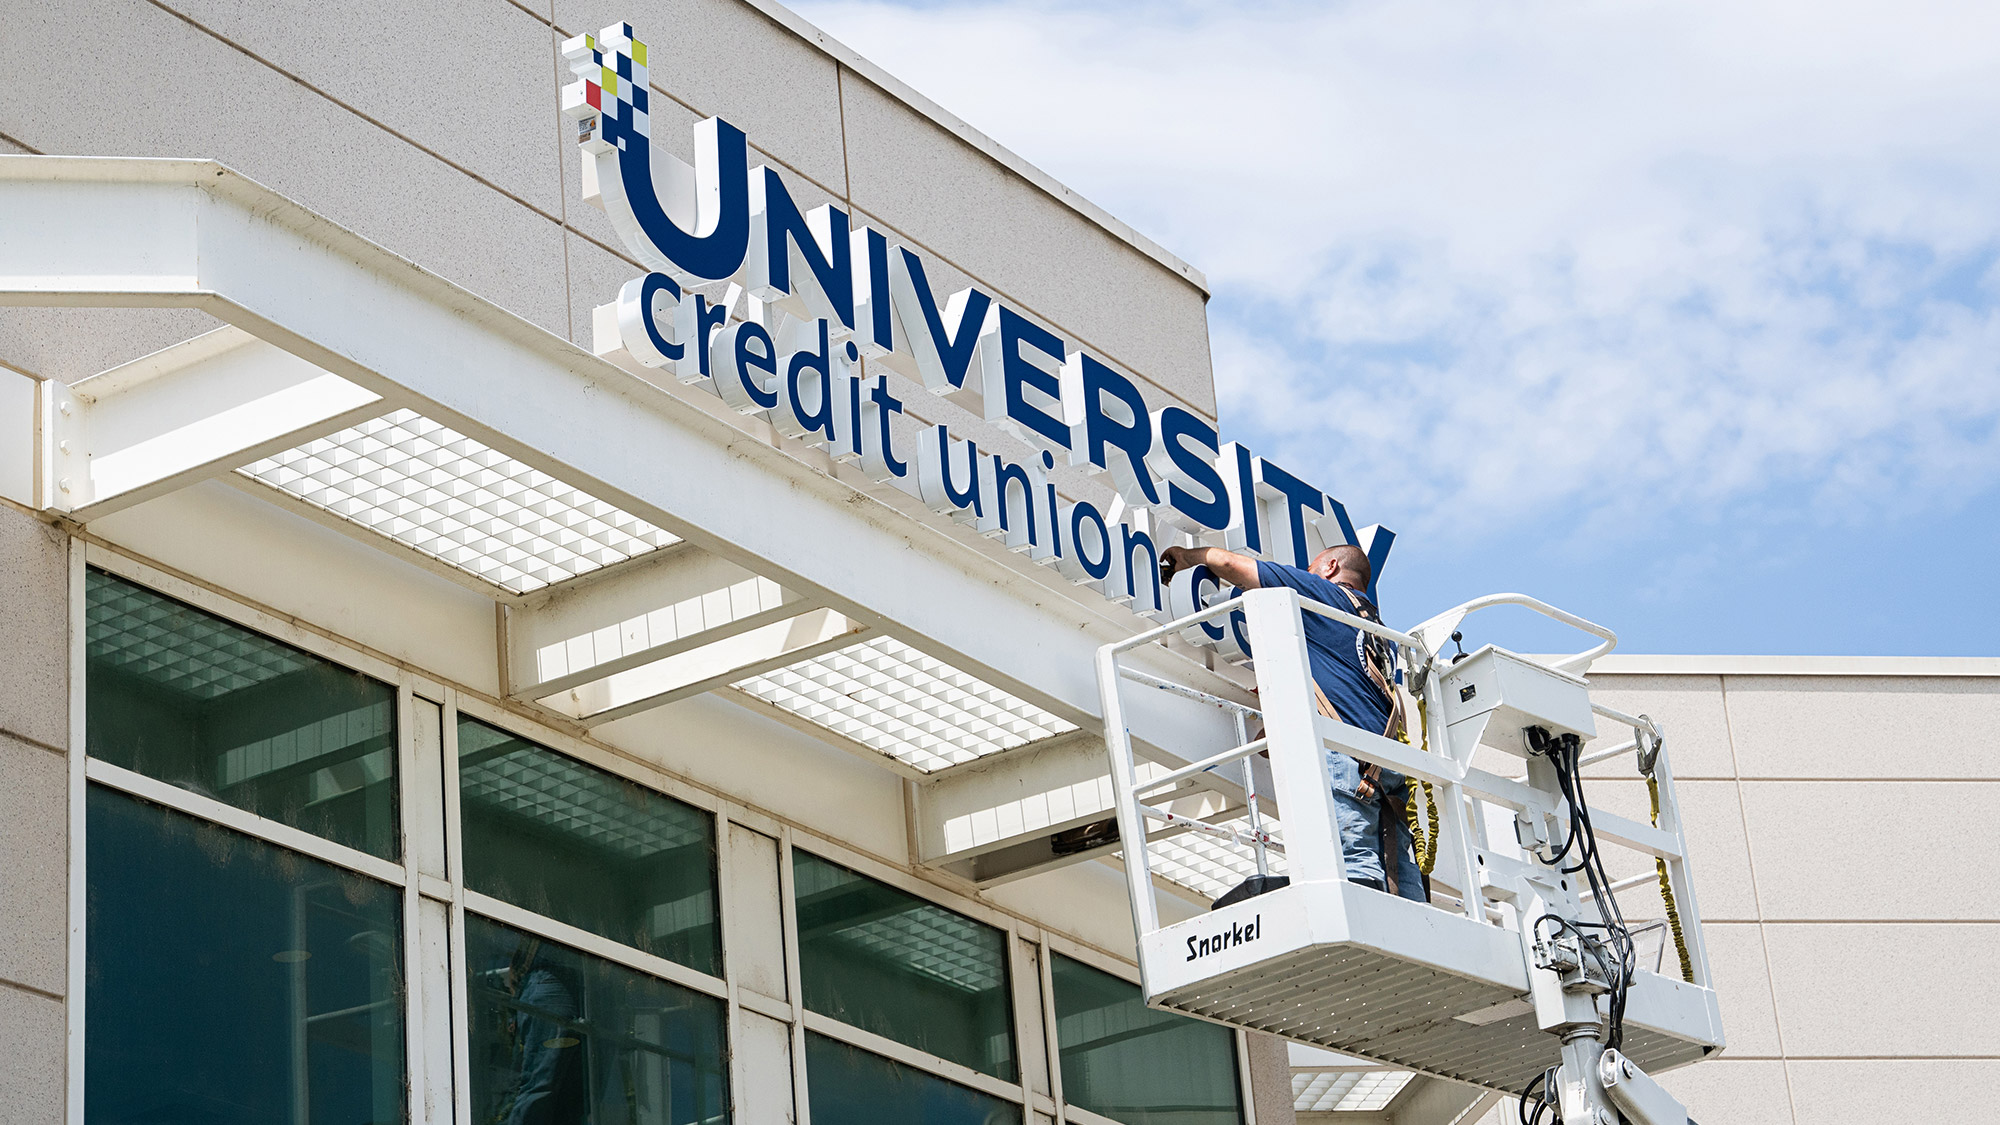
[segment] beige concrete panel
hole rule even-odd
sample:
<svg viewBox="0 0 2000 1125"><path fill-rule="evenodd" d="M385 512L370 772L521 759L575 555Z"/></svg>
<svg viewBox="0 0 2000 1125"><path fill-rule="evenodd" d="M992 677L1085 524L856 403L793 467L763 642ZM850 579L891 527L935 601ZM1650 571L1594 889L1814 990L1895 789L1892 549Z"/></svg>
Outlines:
<svg viewBox="0 0 2000 1125"><path fill-rule="evenodd" d="M67 308L0 307L0 364L42 378L70 384L222 326L222 322L200 311L181 309Z"/></svg>
<svg viewBox="0 0 2000 1125"><path fill-rule="evenodd" d="M2000 1085L2000 1060L1804 1060L1787 1063L1799 1121L1819 1125L1883 1125L1888 1122L1931 1123L1992 1121L1996 1115L1993 1090Z"/></svg>
<svg viewBox="0 0 2000 1125"><path fill-rule="evenodd" d="M0 985L0 1057L7 1061L0 1069L0 1107L5 1107L8 1125L62 1125L66 1092L65 1014L62 1002Z"/></svg>
<svg viewBox="0 0 2000 1125"><path fill-rule="evenodd" d="M1708 923L1703 928L1720 1008L1730 1058L1774 1058L1782 1055L1763 938L1755 923ZM1668 976L1679 976L1673 968L1673 952L1667 952Z"/></svg>
<svg viewBox="0 0 2000 1125"><path fill-rule="evenodd" d="M569 229L565 232L571 309L569 337L572 342L588 351L593 348L592 316L595 306L615 303L620 288L625 282L647 273L646 269Z"/></svg>
<svg viewBox="0 0 2000 1125"><path fill-rule="evenodd" d="M1246 1031L1245 1037L1249 1066L1249 1092L1257 1125L1294 1125L1296 1119L1288 1045L1285 1040L1278 1036Z"/></svg>
<svg viewBox="0 0 2000 1125"><path fill-rule="evenodd" d="M49 747L64 748L69 745L69 609L68 538L62 531L12 506L0 505L0 574L6 577L0 588L0 684L0 729Z"/></svg>
<svg viewBox="0 0 2000 1125"><path fill-rule="evenodd" d="M101 5L16 6L0 43L0 131L53 153L130 156L213 157L378 243L556 333L567 330L559 226L169 13L139 0L109 0ZM101 96L50 100L45 76L51 59L64 59L69 87L97 91ZM431 76L413 73L408 81L423 86ZM451 58L453 47L438 45L438 58Z"/></svg>
<svg viewBox="0 0 2000 1125"><path fill-rule="evenodd" d="M1795 1057L2000 1056L2000 1022L1991 1017L2000 1007L2000 925L1990 924L1766 924L1774 996L1788 1054Z"/></svg>
<svg viewBox="0 0 2000 1125"><path fill-rule="evenodd" d="M221 482L207 482L93 521L92 530L110 542L236 594L480 692L498 694L494 609L490 600L347 535L325 528Z"/></svg>
<svg viewBox="0 0 2000 1125"><path fill-rule="evenodd" d="M1691 1120L1736 1125L1793 1125L1794 1119L1786 1086L1784 1063L1773 1060L1738 1060L1724 1057L1712 1059L1657 1076L1664 1087L1687 1106ZM1803 1117L1796 1120L1819 1125L1817 1118Z"/></svg>
<svg viewBox="0 0 2000 1125"><path fill-rule="evenodd" d="M389 0L348 0L338 5L291 0L169 0L167 5L209 30L464 169L554 216L560 208L556 146L564 132L558 109L555 57L547 26L505 0L435 0L415 5Z"/></svg>
<svg viewBox="0 0 2000 1125"><path fill-rule="evenodd" d="M2000 782L1745 782L1744 797L1763 916L1766 920L1992 920L2000 916L2000 839L1989 828L2000 821Z"/></svg>
<svg viewBox="0 0 2000 1125"><path fill-rule="evenodd" d="M1746 843L1737 787L1729 781L1695 781L1676 784L1675 790L1680 803L1697 904L1704 921L1745 920L1755 917L1751 852ZM1644 783L1634 783L1633 788L1643 793Z"/></svg>
<svg viewBox="0 0 2000 1125"><path fill-rule="evenodd" d="M839 194L846 194L840 96L835 63L818 49L737 0L644 0L610 4L599 0L557 0L556 25L567 34L593 33L615 22L630 22L649 50L651 83L706 116L719 116L746 132L751 142Z"/></svg>
<svg viewBox="0 0 2000 1125"><path fill-rule="evenodd" d="M59 995L66 994L67 905L67 759L61 755L0 734L0 858L0 910L5 914L7 939L0 943L0 979Z"/></svg>
<svg viewBox="0 0 2000 1125"><path fill-rule="evenodd" d="M1969 677L1776 677L1728 676L1725 683L1733 739L1742 776L1774 778L2000 778L2000 757L1989 752L1995 730L2000 728L2000 679Z"/></svg>
<svg viewBox="0 0 2000 1125"><path fill-rule="evenodd" d="M1666 753L1677 778L1720 778L1736 776L1719 676L1673 676L1594 674L1590 678L1593 701L1633 715L1647 715L1661 723L1668 739ZM1597 717L1599 738L1586 745L1585 753L1631 739L1631 729ZM1627 754L1587 768L1587 776L1629 776L1635 771L1634 756Z"/></svg>
<svg viewBox="0 0 2000 1125"><path fill-rule="evenodd" d="M722 890L729 914L727 960L739 985L777 1000L788 1000L778 842L774 838L733 823L726 826L730 881Z"/></svg>
<svg viewBox="0 0 2000 1125"><path fill-rule="evenodd" d="M1128 368L1212 418L1216 410L1204 300L1192 285L962 142L952 134L864 80L848 75L843 82L852 199L857 207L879 215L935 253L974 274L999 295L1061 327L1067 337Z"/></svg>
<svg viewBox="0 0 2000 1125"><path fill-rule="evenodd" d="M791 197L802 213L824 204L832 204L844 211L850 209L845 199L822 182L805 175L776 151L760 143L753 136L748 153L748 164L753 169L761 165L770 166L779 172Z"/></svg>

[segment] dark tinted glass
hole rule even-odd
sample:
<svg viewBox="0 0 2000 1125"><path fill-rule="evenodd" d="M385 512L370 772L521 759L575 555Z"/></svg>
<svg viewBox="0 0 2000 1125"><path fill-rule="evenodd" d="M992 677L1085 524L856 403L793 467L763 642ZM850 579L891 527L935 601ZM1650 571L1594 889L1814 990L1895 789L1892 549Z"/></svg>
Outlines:
<svg viewBox="0 0 2000 1125"><path fill-rule="evenodd" d="M1232 1032L1221 1026L1145 1007L1138 986L1056 954L1051 966L1065 1101L1129 1125L1238 1125L1241 1117Z"/></svg>
<svg viewBox="0 0 2000 1125"><path fill-rule="evenodd" d="M708 813L485 724L461 718L458 730L465 878L468 887L622 943L718 976L722 971L717 915L714 820Z"/></svg>
<svg viewBox="0 0 2000 1125"><path fill-rule="evenodd" d="M1022 1119L1018 1105L950 1082L815 1033L806 1034L810 1113L814 1125L1018 1125Z"/></svg>
<svg viewBox="0 0 2000 1125"><path fill-rule="evenodd" d="M806 1008L1008 1081L1016 1078L1003 932L806 853L793 852L803 996Z"/></svg>
<svg viewBox="0 0 2000 1125"><path fill-rule="evenodd" d="M202 1123L206 1125L356 1125L404 1121L404 1064L399 891L291 852L97 786L88 795L88 886L85 1110L89 1122Z"/></svg>
<svg viewBox="0 0 2000 1125"><path fill-rule="evenodd" d="M525 1125L686 1125L728 1121L723 1002L624 967L468 914L466 943L469 974L471 1089L474 1122Z"/></svg>
<svg viewBox="0 0 2000 1125"><path fill-rule="evenodd" d="M91 570L87 579L87 744L90 755L381 857L395 860L399 847L396 819L395 689L104 572Z"/></svg>

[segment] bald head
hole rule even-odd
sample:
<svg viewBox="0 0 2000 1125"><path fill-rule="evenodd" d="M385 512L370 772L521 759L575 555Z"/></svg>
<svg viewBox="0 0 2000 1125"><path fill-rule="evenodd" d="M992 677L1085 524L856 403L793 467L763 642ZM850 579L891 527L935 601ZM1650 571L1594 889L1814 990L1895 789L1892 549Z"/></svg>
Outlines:
<svg viewBox="0 0 2000 1125"><path fill-rule="evenodd" d="M1309 568L1310 572L1328 580L1355 590L1366 591L1372 580L1372 567L1364 551L1352 544L1341 544L1325 549L1313 558Z"/></svg>

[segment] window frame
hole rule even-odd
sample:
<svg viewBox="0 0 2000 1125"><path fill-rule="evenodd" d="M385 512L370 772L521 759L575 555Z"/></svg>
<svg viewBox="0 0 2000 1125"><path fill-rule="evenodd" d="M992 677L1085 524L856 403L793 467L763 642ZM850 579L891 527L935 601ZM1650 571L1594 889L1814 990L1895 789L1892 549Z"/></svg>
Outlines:
<svg viewBox="0 0 2000 1125"><path fill-rule="evenodd" d="M1020 1007L1030 999L1022 995L1023 972L1020 937L1015 919L991 910L966 910L967 903L938 897L936 888L914 878L883 879L875 862L855 862L861 856L816 838L786 848L781 858L786 897L784 903L788 976L799 968L797 906L793 873L795 852L802 851L908 894L928 904L957 913L1002 932L1003 973L1009 985L1010 1026L1018 1078L1013 1083L803 1007L803 994L797 990L802 1028L1001 1099L1031 1108L1039 1092L1034 1089ZM848 854L840 858L823 853L837 850ZM1039 1009L1039 997L1032 1000Z"/></svg>
<svg viewBox="0 0 2000 1125"><path fill-rule="evenodd" d="M1045 936L1050 953L1059 953L1075 961L1144 990L1136 966L1120 960L1097 948L1074 941L1063 935L1051 933ZM1229 1029L1237 1083L1239 1108L1243 1125L1257 1125L1247 1038L1244 1032L1225 1024L1217 1024ZM1052 958L1045 958L1042 967L1043 995L1047 1008L1048 1048L1056 1086L1060 1087L1060 1051L1055 1010ZM1067 1120L1078 1125L1123 1125L1117 1121L1081 1107L1063 1104Z"/></svg>
<svg viewBox="0 0 2000 1125"><path fill-rule="evenodd" d="M395 887L402 893L407 1103L413 1120L471 1121L465 931L468 911L724 1002L730 1110L741 1122L747 1063L738 1047L744 1012L778 1020L788 1028L796 1125L811 1125L805 1037L809 1031L1021 1107L1024 1125L1120 1125L1063 1100L1053 992L1052 957L1056 952L1137 985L1135 963L981 901L976 888L942 876L931 878L694 783L481 692L426 673L79 535L70 553L70 649L68 1075L67 1122L84 1125L85 994L85 795L97 784L188 814ZM87 755L86 571L97 568L395 688L400 863L383 859ZM457 759L457 720L462 714L692 806L711 817L716 839L717 908L724 972L716 977L465 888ZM1008 1082L803 1008L793 858L797 848L1003 932L1018 1082ZM787 1001L768 997L738 983L731 936L742 921L731 907L730 827L734 824L776 840ZM1245 1038L1232 1035L1244 1124L1256 1125ZM418 716L422 707L436 708L437 730L422 738ZM442 872L429 870L428 844L442 857Z"/></svg>
<svg viewBox="0 0 2000 1125"><path fill-rule="evenodd" d="M690 786L650 766L544 726L483 699L454 691L452 701L444 708L443 776L446 793L447 862L450 870L450 889L475 913L712 996L729 999L734 979L728 955L721 890L726 880L724 835L731 820L715 795ZM464 885L457 732L460 715L696 808L710 818L715 832L718 939L724 971L722 976L708 974L468 888Z"/></svg>
<svg viewBox="0 0 2000 1125"><path fill-rule="evenodd" d="M418 975L430 967L423 962L424 940L417 874L412 868L409 804L424 797L412 789L418 783L415 708L420 686L442 695L441 686L393 663L88 540L73 538L70 556L70 710L68 1028L68 1122L83 1125L85 1109L87 922L87 797L91 784L148 801L393 887L401 895L406 1104L413 1117L421 1115L427 1054L425 1047L438 1021L449 1020L449 1013L433 1012L426 1020L423 998L438 994ZM179 601L200 611L284 643L314 657L388 685L395 690L399 862L393 862L161 780L88 756L87 572L94 568Z"/></svg>

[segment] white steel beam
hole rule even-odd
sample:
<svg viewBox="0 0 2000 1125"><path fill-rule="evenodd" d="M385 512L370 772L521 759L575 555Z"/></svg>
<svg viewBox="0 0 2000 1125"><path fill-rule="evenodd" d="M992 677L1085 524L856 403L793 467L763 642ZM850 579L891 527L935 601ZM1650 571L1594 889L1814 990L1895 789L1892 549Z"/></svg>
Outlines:
<svg viewBox="0 0 2000 1125"><path fill-rule="evenodd" d="M602 576L556 586L551 593L505 610L506 694L515 699L543 698L733 636L798 616L812 606L808 598L727 560L689 546L667 548L660 557L632 563Z"/></svg>
<svg viewBox="0 0 2000 1125"><path fill-rule="evenodd" d="M1053 834L1112 817L1113 802L1103 737L1081 730L959 766L919 781L914 790L912 817L920 862L947 868L969 879L987 884L1019 877L1071 860L1054 854L1047 841ZM1222 778L1204 775L1197 784L1161 794L1151 803L1192 819L1214 821L1241 813L1242 795ZM1166 766L1144 761L1137 768L1141 783L1168 772ZM1095 859L1110 853L1108 849L1079 857ZM1155 835L1175 835L1181 830L1168 828Z"/></svg>
<svg viewBox="0 0 2000 1125"><path fill-rule="evenodd" d="M43 505L84 521L113 512L349 425L386 410L382 397L235 327L223 327L68 386L44 384Z"/></svg>
<svg viewBox="0 0 2000 1125"><path fill-rule="evenodd" d="M918 785L915 795L915 826L920 861L932 863L969 858L1004 847L1023 838L1042 836L1110 816L1112 805L1105 747L1101 736L1081 731L957 767Z"/></svg>
<svg viewBox="0 0 2000 1125"><path fill-rule="evenodd" d="M968 528L937 519L914 498L782 438L765 422L742 417L701 388L653 384L508 313L213 162L0 156L0 304L198 307L348 381L440 421L848 617L876 625L1085 729L1102 727L1092 658L1098 645L1133 634L1144 621ZM1234 744L1232 722L1212 706L1151 691L1129 701L1124 718L1142 754L1177 765ZM1134 653L1127 662L1218 694L1247 699L1238 686L1175 653Z"/></svg>
<svg viewBox="0 0 2000 1125"><path fill-rule="evenodd" d="M867 626L830 609L815 609L621 671L541 699L542 705L588 725L596 725L723 687L738 680L855 642L867 633Z"/></svg>

